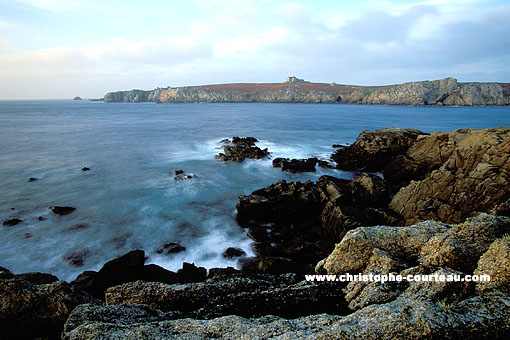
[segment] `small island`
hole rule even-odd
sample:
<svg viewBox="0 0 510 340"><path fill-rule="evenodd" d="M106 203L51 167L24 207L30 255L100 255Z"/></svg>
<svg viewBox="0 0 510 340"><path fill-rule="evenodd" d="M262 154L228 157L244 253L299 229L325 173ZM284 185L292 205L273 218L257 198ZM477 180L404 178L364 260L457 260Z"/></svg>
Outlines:
<svg viewBox="0 0 510 340"><path fill-rule="evenodd" d="M72 99L75 100L81 100L83 99L79 96L76 96Z"/></svg>

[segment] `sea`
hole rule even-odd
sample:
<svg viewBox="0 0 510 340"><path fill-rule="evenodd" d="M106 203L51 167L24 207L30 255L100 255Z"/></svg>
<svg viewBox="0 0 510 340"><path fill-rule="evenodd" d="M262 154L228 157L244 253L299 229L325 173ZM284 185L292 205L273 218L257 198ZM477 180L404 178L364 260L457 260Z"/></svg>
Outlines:
<svg viewBox="0 0 510 340"><path fill-rule="evenodd" d="M0 101L0 222L17 217L24 222L11 227L0 225L0 265L16 273L29 272L49 272L64 280L71 281L84 270L99 270L105 262L135 249L144 249L148 263L154 263L171 270L180 269L184 261L208 268L238 265L236 259L226 259L221 254L229 247L242 248L248 256L253 255L246 232L236 222L236 205L239 195L244 195L282 179L289 181L317 180L322 174L351 179L356 173L318 168L316 173L290 174L272 167L272 160L246 160L241 163L223 163L214 157L221 151L221 140L235 136L252 136L258 139L258 146L269 149L272 157L305 158L314 156L327 161L334 150L332 144L350 144L363 131L391 127L415 128L424 132L447 131L462 128L510 127L510 107L449 107L375 106L332 104L218 103L182 104L121 103L64 100ZM183 252L165 255L156 251L168 242L176 242L187 248ZM49 206L71 206L77 209L70 214L61 216L52 214ZM190 179L174 180L174 173L178 169L195 177ZM91 171L81 171L86 166Z"/></svg>

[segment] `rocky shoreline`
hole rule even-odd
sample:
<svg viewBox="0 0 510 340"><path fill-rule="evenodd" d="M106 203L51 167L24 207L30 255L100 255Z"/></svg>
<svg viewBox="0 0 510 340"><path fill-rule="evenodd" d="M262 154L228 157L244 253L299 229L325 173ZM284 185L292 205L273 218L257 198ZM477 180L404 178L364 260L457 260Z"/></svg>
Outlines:
<svg viewBox="0 0 510 340"><path fill-rule="evenodd" d="M257 257L239 259L240 269L228 268L205 269L186 263L175 273L156 265L145 265L145 252L134 250L107 263L97 272L85 271L69 284L49 274L29 273L16 275L0 267L0 339L104 339L109 338L144 339L178 338L189 339L225 338L332 339L507 339L510 333L510 197L507 190L510 178L510 129L460 130L427 134L411 129L391 128L377 131L363 131L352 145L338 148L331 157L338 169L362 171L360 175L348 180L323 175L315 182L287 182L282 180L239 198L237 220L254 241L252 245ZM464 281L334 282L305 279L309 275L347 275L447 276L490 275L491 282ZM237 138L225 142L221 159L225 162L268 157L270 151L256 149L256 138ZM274 166L300 164L299 171L308 171L310 162L282 159Z"/></svg>
<svg viewBox="0 0 510 340"><path fill-rule="evenodd" d="M134 90L110 92L103 97L104 102L145 102L168 103L195 103L200 102L223 103L333 103L379 105L452 105L461 106L510 105L510 83L480 83L476 82L462 83L453 78L446 78L441 80L410 82L401 84L382 86L370 86L342 85L334 83L313 83L305 81L287 81L283 83L247 83L158 88L153 90Z"/></svg>

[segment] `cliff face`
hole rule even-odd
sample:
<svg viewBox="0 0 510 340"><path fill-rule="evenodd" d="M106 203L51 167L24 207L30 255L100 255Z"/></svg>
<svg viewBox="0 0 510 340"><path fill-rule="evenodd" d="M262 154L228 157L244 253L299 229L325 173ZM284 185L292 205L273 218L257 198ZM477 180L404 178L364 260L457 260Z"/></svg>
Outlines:
<svg viewBox="0 0 510 340"><path fill-rule="evenodd" d="M395 85L373 87L304 82L294 83L248 84L230 84L182 87L176 87L160 88L149 91L136 90L112 92L107 93L104 98L104 102L143 102L148 101L166 103L214 102L263 102L286 103L338 103L388 105L453 105L466 106L489 105L510 105L510 83L459 83L455 78L446 78L442 80L411 82Z"/></svg>

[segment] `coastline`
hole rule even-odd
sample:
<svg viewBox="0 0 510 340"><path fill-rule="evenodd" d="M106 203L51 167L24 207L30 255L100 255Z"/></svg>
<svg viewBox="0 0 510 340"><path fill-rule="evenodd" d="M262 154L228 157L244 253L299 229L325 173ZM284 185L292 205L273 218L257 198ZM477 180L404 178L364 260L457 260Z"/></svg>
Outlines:
<svg viewBox="0 0 510 340"><path fill-rule="evenodd" d="M460 130L428 134L417 130L392 128L376 131L363 131L352 145L339 148L332 157L337 168L383 172L386 181L366 173L349 181L324 176L315 182L279 182L241 197L237 206L239 223L246 228L256 245L257 257L245 260L241 270L227 269L206 270L186 263L181 272L174 273L154 265L144 265L144 252L135 251L107 263L97 273L85 272L69 284L44 275L14 275L3 269L1 274L2 300L15 303L7 304L1 319L6 338L17 336L59 338L49 330L56 328L64 330L63 339L95 338L103 335L137 338L141 329L149 329L153 337L196 335L199 339L209 337L216 325L222 325L217 337L234 338L241 333L251 338L276 334L289 337L379 338L382 333L388 339L397 336L424 338L453 338L460 334L468 338L505 338L510 332L507 322L509 315L508 274L510 221L507 217L510 203L504 189L508 180L510 129ZM494 276L492 283L342 284L335 282L305 282L303 276L312 273L338 275L346 272L372 273L461 274L485 273ZM261 156L249 139L233 141L224 145L222 161L243 161L245 157ZM28 294L17 302L11 298ZM460 188L449 193L445 188ZM42 305L41 301L55 301ZM100 301L104 297L107 307Z"/></svg>

